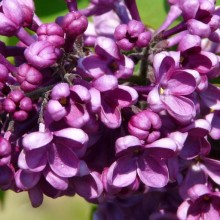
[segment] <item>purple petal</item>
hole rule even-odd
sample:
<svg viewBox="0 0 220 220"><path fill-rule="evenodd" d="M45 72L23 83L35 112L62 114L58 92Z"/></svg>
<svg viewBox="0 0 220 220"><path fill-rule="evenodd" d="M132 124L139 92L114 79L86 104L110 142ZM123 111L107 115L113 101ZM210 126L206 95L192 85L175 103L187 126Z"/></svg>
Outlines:
<svg viewBox="0 0 220 220"><path fill-rule="evenodd" d="M196 138L189 136L188 137L185 142L183 147L180 152L180 157L184 158L185 159L192 159L198 156L200 152L201 142L201 140L200 139L196 137Z"/></svg>
<svg viewBox="0 0 220 220"><path fill-rule="evenodd" d="M75 177L73 180L74 188L79 195L87 199L91 199L98 198L101 194L103 191L103 185L98 173L94 172L93 172L89 175L88 175L81 177Z"/></svg>
<svg viewBox="0 0 220 220"><path fill-rule="evenodd" d="M188 194L193 201L194 199L194 201L200 197L206 194L210 194L211 192L210 190L206 185L202 184L197 184L195 185L188 190Z"/></svg>
<svg viewBox="0 0 220 220"><path fill-rule="evenodd" d="M158 112L162 110L164 110L164 106L163 102L162 102L160 97L161 97L159 93L159 86L155 86L150 92L148 95L147 100L148 103L150 107L153 111Z"/></svg>
<svg viewBox="0 0 220 220"><path fill-rule="evenodd" d="M168 56L163 59L159 68L159 72L157 73L158 75L156 77L158 81L160 78L162 83L166 83L170 78L173 72L175 65L175 61L172 57Z"/></svg>
<svg viewBox="0 0 220 220"><path fill-rule="evenodd" d="M130 135L126 135L128 136L122 137L117 139L115 145L116 150L116 154L118 154L122 152L127 150L128 148L137 146L141 146L142 144L142 143L137 137Z"/></svg>
<svg viewBox="0 0 220 220"><path fill-rule="evenodd" d="M65 147L61 145L62 146L57 146L54 144L53 144L48 153L48 161L51 168L55 173L56 174L61 177L70 177L75 176L78 171L79 163L79 161L75 154L69 147L65 146Z"/></svg>
<svg viewBox="0 0 220 220"><path fill-rule="evenodd" d="M128 86L119 85L118 88L114 89L113 91L109 91L109 96L116 101L121 108L122 108L130 106L136 102L138 98L138 95L136 91L132 88ZM111 93L111 97L110 95Z"/></svg>
<svg viewBox="0 0 220 220"><path fill-rule="evenodd" d="M100 56L95 55L91 55L84 58L79 59L78 63L78 67L77 67L79 72L82 72L82 75L85 76L93 78L97 78L107 73L108 73L109 69L107 67L107 62L99 57Z"/></svg>
<svg viewBox="0 0 220 220"><path fill-rule="evenodd" d="M166 96L162 96L161 98L162 102L166 105L166 108L169 114L177 120L178 122L185 123L189 122L195 115L195 107L193 102L189 99L182 96L176 96L168 95Z"/></svg>
<svg viewBox="0 0 220 220"><path fill-rule="evenodd" d="M41 175L41 173L34 173L29 171L23 170L18 170L15 175L15 178L16 184L20 189L27 190L32 188L39 182Z"/></svg>
<svg viewBox="0 0 220 220"><path fill-rule="evenodd" d="M173 156L177 148L177 146L175 142L170 138L163 138L158 140L157 140L150 144L145 145L145 149L148 151L149 155L154 156L157 158L168 158Z"/></svg>
<svg viewBox="0 0 220 220"><path fill-rule="evenodd" d="M49 100L48 104L47 105L47 110L49 113L51 117L54 121L58 121L62 119L63 117L67 115L67 111L65 107L61 105L61 103L59 101L55 100Z"/></svg>
<svg viewBox="0 0 220 220"><path fill-rule="evenodd" d="M147 186L158 188L165 187L163 186L167 185L169 178L168 169L166 165L164 160L159 159L157 160L156 158L145 155L141 157L139 157L137 171L139 177L143 183Z"/></svg>
<svg viewBox="0 0 220 220"><path fill-rule="evenodd" d="M19 3L19 1L13 0L6 0L8 1L3 1L2 4L2 8L5 15L5 16L15 23L16 25L20 26L24 20L23 13L22 9Z"/></svg>
<svg viewBox="0 0 220 220"><path fill-rule="evenodd" d="M207 120L203 119L198 119L196 120L192 123L191 123L187 126L179 130L182 132L188 132L194 136L200 137L198 138L204 137L209 134L210 128L210 124Z"/></svg>
<svg viewBox="0 0 220 220"><path fill-rule="evenodd" d="M80 128L84 126L89 120L89 115L86 109L83 105L76 103L74 105L73 103L70 107L69 113L64 118L66 123L71 127L76 128Z"/></svg>
<svg viewBox="0 0 220 220"><path fill-rule="evenodd" d="M219 111L215 111L215 112L209 114L205 116L206 120L211 124L211 130L209 134L214 140L216 140L220 138L220 116Z"/></svg>
<svg viewBox="0 0 220 220"><path fill-rule="evenodd" d="M203 158L203 164L201 164L201 168L212 180L218 184L220 184L220 161L208 158Z"/></svg>
<svg viewBox="0 0 220 220"><path fill-rule="evenodd" d="M71 94L71 98L74 102L85 103L89 102L91 98L91 96L88 89L84 86L80 85L74 85L70 87Z"/></svg>
<svg viewBox="0 0 220 220"><path fill-rule="evenodd" d="M215 86L210 83L209 82L208 87L204 92L200 93L200 97L201 97L203 103L212 110L220 110L220 103L219 99L220 95L220 89L216 86Z"/></svg>
<svg viewBox="0 0 220 220"><path fill-rule="evenodd" d="M197 184L204 184L208 181L207 180L206 176L200 167L202 166L199 164L193 164L192 166L188 168L186 175L184 179L179 188L179 192L180 196L184 199L188 198L188 193L187 193L189 189L193 186Z"/></svg>
<svg viewBox="0 0 220 220"><path fill-rule="evenodd" d="M120 126L121 124L121 116L120 109L113 104L108 103L102 100L102 104L100 114L101 121L108 127L111 128L116 128Z"/></svg>
<svg viewBox="0 0 220 220"><path fill-rule="evenodd" d="M67 140L74 142L70 145L73 145L73 143L78 143L78 145L84 145L86 144L88 140L88 136L83 130L76 128L67 128L54 132L54 135L58 138L62 138L69 139Z"/></svg>
<svg viewBox="0 0 220 220"><path fill-rule="evenodd" d="M70 93L69 85L66 83L60 83L56 85L55 85L52 90L50 96L51 94L51 98L55 100L57 100L68 97Z"/></svg>
<svg viewBox="0 0 220 220"><path fill-rule="evenodd" d="M117 78L115 76L111 75L104 75L100 77L94 80L93 80L92 84L95 88L101 92L103 92L117 88L118 84Z"/></svg>
<svg viewBox="0 0 220 220"><path fill-rule="evenodd" d="M118 66L118 70L114 72L114 75L118 78L127 78L132 76L134 69L134 63L131 59L124 55L122 60L121 58L121 60L117 62Z"/></svg>
<svg viewBox="0 0 220 220"><path fill-rule="evenodd" d="M90 108L92 112L96 113L100 110L101 102L101 98L100 91L99 91L96 89L92 87L89 91L90 91L91 97L91 99L89 104L89 108Z"/></svg>
<svg viewBox="0 0 220 220"><path fill-rule="evenodd" d="M194 77L190 74L189 74L185 71L177 71L179 72L175 72L175 73L169 81L168 80L166 91L168 90L170 95L178 95L176 96L183 95L188 95L195 91L196 86L196 82Z"/></svg>
<svg viewBox="0 0 220 220"><path fill-rule="evenodd" d="M27 169L33 172L39 172L43 170L46 166L47 162L47 156L46 149L44 148L38 148L40 149L35 149L28 151L22 151L19 156L18 163L19 167L23 169Z"/></svg>
<svg viewBox="0 0 220 220"><path fill-rule="evenodd" d="M216 219L220 219L220 216L219 207L213 207L213 205L210 205L209 207L209 211L204 213L204 218L203 216L204 220Z"/></svg>
<svg viewBox="0 0 220 220"><path fill-rule="evenodd" d="M120 59L122 55L120 53L119 49L116 44L115 41L109 38L103 37L98 37L96 43L95 47L95 51L99 56L107 59L111 59L113 58L117 60L119 60Z"/></svg>
<svg viewBox="0 0 220 220"><path fill-rule="evenodd" d="M46 181L56 189L61 190L66 190L68 187L68 180L67 178L63 178L57 175L50 170L48 169L44 171L44 174Z"/></svg>
<svg viewBox="0 0 220 220"><path fill-rule="evenodd" d="M49 132L32 132L24 137L22 143L25 149L30 150L43 147L50 143L52 141L53 137L53 135Z"/></svg>
<svg viewBox="0 0 220 220"><path fill-rule="evenodd" d="M197 35L203 38L204 36L204 38L209 37L210 33L211 33L211 29L210 29L209 25L202 22L194 19L191 19L187 21L187 28L190 34Z"/></svg>
<svg viewBox="0 0 220 220"><path fill-rule="evenodd" d="M135 181L136 177L136 170L137 166L136 163L136 159L131 157L132 156L125 156L120 158L111 165L108 170L107 176L107 180L109 184L120 188L125 187L130 185Z"/></svg>
<svg viewBox="0 0 220 220"><path fill-rule="evenodd" d="M180 220L186 220L187 218L187 213L189 208L191 204L191 202L187 200L185 201L179 206L177 211L177 215L179 219Z"/></svg>
<svg viewBox="0 0 220 220"><path fill-rule="evenodd" d="M28 192L31 203L34 208L36 208L40 206L42 204L43 200L43 194L42 190L38 187L33 187L35 188L30 189Z"/></svg>

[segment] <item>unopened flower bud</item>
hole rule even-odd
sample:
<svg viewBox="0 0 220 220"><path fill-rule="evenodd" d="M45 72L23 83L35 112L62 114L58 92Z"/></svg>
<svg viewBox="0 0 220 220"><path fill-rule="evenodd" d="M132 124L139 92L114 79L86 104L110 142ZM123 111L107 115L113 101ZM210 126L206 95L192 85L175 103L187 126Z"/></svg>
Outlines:
<svg viewBox="0 0 220 220"><path fill-rule="evenodd" d="M81 12L75 11L71 11L73 12L70 12L66 15L64 17L62 21L62 27L65 32L69 35L75 37L84 33L87 28L88 24L88 22L87 18L80 13Z"/></svg>
<svg viewBox="0 0 220 220"><path fill-rule="evenodd" d="M20 110L15 112L14 112L13 116L15 120L19 121L23 121L27 119L28 117L28 113L26 111Z"/></svg>
<svg viewBox="0 0 220 220"><path fill-rule="evenodd" d="M50 66L54 64L60 56L61 55L61 51L53 45L50 43L46 41L38 41L32 44L25 50L24 55L27 60L29 64L33 65L34 67L41 68L45 68Z"/></svg>
<svg viewBox="0 0 220 220"><path fill-rule="evenodd" d="M32 91L36 89L41 83L43 78L41 72L40 72L35 68L30 65L29 66L26 62L18 67L18 69L16 77L18 81L21 85L21 89L25 91Z"/></svg>
<svg viewBox="0 0 220 220"><path fill-rule="evenodd" d="M161 133L157 130L161 127L161 122L162 124L160 117L155 113L149 110L145 110L131 117L130 122L129 120L128 127L129 133L137 137L142 140L146 140L148 142L152 142L159 138L160 134Z"/></svg>
<svg viewBox="0 0 220 220"><path fill-rule="evenodd" d="M132 50L135 46L138 47L146 47L149 43L151 39L151 33L148 31L146 29L143 23L139 21L133 20L132 20L127 24L122 24L120 25L115 29L114 36L116 40L117 45L122 49L127 51Z"/></svg>
<svg viewBox="0 0 220 220"><path fill-rule="evenodd" d="M7 156L11 153L11 145L10 145L9 141L4 138L0 136L0 158Z"/></svg>
<svg viewBox="0 0 220 220"><path fill-rule="evenodd" d="M63 30L58 24L54 23L48 23L46 24L42 24L37 30L38 40L48 41L56 47L62 47L60 46L64 45L64 32Z"/></svg>
<svg viewBox="0 0 220 220"><path fill-rule="evenodd" d="M8 70L4 65L0 64L0 82L5 82L7 80L9 72L8 71Z"/></svg>

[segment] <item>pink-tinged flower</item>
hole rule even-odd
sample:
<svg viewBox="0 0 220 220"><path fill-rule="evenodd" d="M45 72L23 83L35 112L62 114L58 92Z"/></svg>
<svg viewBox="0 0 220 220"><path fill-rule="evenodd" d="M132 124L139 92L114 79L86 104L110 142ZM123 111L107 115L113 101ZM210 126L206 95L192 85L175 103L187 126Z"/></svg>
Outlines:
<svg viewBox="0 0 220 220"><path fill-rule="evenodd" d="M59 177L64 178L72 177L76 175L78 171L79 167L79 158L83 156L85 152L88 139L87 134L80 129L72 128L66 128L52 133L50 132L33 132L29 134L24 137L22 142L24 148L19 155L18 164L21 169L27 171L20 171L23 172L39 173L45 170L48 164L51 170L47 171L51 173L50 176L53 174Z"/></svg>
<svg viewBox="0 0 220 220"><path fill-rule="evenodd" d="M175 61L172 57L168 56L160 60L162 55L158 54L154 57L155 79L155 87L149 92L147 100L151 109L158 112L162 110L165 110L174 118L180 123L188 123L196 116L195 107L193 101L186 96L192 94L195 90L197 86L197 80L199 77L199 73L194 70L182 69L175 67Z"/></svg>
<svg viewBox="0 0 220 220"><path fill-rule="evenodd" d="M173 13L170 13L170 20L167 25L165 24L165 28L169 26L181 13L185 22L180 23L179 26L174 27L174 29L177 27L182 30L188 29L189 33L195 35L197 35L201 37L209 37L212 32L219 28L220 24L220 18L215 12L215 1L203 0L202 1L198 0L181 0L177 1L170 1L171 4L173 4L172 7Z"/></svg>
<svg viewBox="0 0 220 220"><path fill-rule="evenodd" d="M42 73L37 70L37 69L32 66L27 64L28 63L21 64L18 68L16 77L21 86L21 89L26 92L35 90L41 83L43 78Z"/></svg>
<svg viewBox="0 0 220 220"><path fill-rule="evenodd" d="M34 43L33 43L28 47L25 50L24 55L28 63L32 65L37 68L45 68L50 66L56 63L61 54L61 51L53 45L47 41L38 41Z"/></svg>
<svg viewBox="0 0 220 220"><path fill-rule="evenodd" d="M219 219L220 217L220 193L218 192L213 192L206 186L202 184L197 184L188 190L189 199L185 200L179 207L177 213L179 219L182 220L193 220L202 219L206 220L213 219Z"/></svg>
<svg viewBox="0 0 220 220"><path fill-rule="evenodd" d="M14 119L18 121L23 121L27 119L30 111L32 110L33 106L32 100L24 95L23 91L17 89L12 91L8 94L7 98L4 99L3 103L3 107L6 112L11 113Z"/></svg>
<svg viewBox="0 0 220 220"><path fill-rule="evenodd" d="M198 119L193 122L189 124L185 127L179 130L182 132L186 132L189 134L188 135L184 144L181 150L180 151L180 157L181 157L185 159L189 159L196 158L198 155L203 154L207 154L210 152L211 146L210 148L210 144L207 140L207 136L210 130L210 124L207 120L203 119Z"/></svg>
<svg viewBox="0 0 220 220"><path fill-rule="evenodd" d="M47 110L50 115L51 118L55 121L59 121L63 118L67 124L72 127L80 128L86 124L89 120L89 115L85 105L89 102L90 102L91 97L88 89L85 87L81 85L76 85L70 86L66 83L60 83L55 86L54 87L51 92L51 98L48 103L47 106Z"/></svg>
<svg viewBox="0 0 220 220"><path fill-rule="evenodd" d="M178 49L181 53L181 55L183 59L181 63L183 68L196 70L202 75L209 74L207 73L218 67L219 63L218 57L213 53L206 51L202 51L201 44L201 38L195 35L187 34L180 40L178 47Z"/></svg>
<svg viewBox="0 0 220 220"><path fill-rule="evenodd" d="M2 12L0 12L0 34L2 35L9 36L13 36L19 29L22 25L24 20L23 16L23 12L21 6L18 2L17 0L3 0L1 4L2 8Z"/></svg>
<svg viewBox="0 0 220 220"><path fill-rule="evenodd" d="M139 48L145 47L148 45L151 39L151 34L150 32L146 30L145 26L142 22L134 20L130 20L128 24L122 24L116 27L114 34L114 39L115 37L116 42L120 49L127 51L131 50L135 47L141 47Z"/></svg>
<svg viewBox="0 0 220 220"><path fill-rule="evenodd" d="M87 18L78 11L74 11L70 12L64 16L62 21L61 25L65 33L69 35L69 36L76 37L84 33L88 25L88 21Z"/></svg>
<svg viewBox="0 0 220 220"><path fill-rule="evenodd" d="M35 10L35 6L33 0L18 0L18 2L21 7L23 14L24 22L24 26L30 26L32 23L34 15Z"/></svg>
<svg viewBox="0 0 220 220"><path fill-rule="evenodd" d="M152 110L146 109L148 110L144 110L133 116L131 118L128 124L128 130L130 134L142 140L144 140L148 143L150 143L154 141L160 137L160 133L159 129L161 128L162 124L161 120L158 114L151 111Z"/></svg>
<svg viewBox="0 0 220 220"><path fill-rule="evenodd" d="M122 121L121 114L121 109L128 107L137 102L138 96L137 92L132 88L128 86L120 85L118 85L116 77L115 77L111 75L104 75L93 81L93 86L90 90L91 98L91 102L89 106L92 112L98 113L100 117L100 119L107 127L112 128L116 128L120 126Z"/></svg>
<svg viewBox="0 0 220 220"><path fill-rule="evenodd" d="M47 41L54 45L55 47L59 47L63 46L65 42L64 39L64 32L63 30L58 24L54 23L46 23L48 24L43 24L39 26L37 30L38 40L43 41Z"/></svg>
<svg viewBox="0 0 220 220"><path fill-rule="evenodd" d="M95 49L95 53L97 54L90 55L84 58L81 58L78 63L78 71L84 75L93 78L97 78L105 74L109 75L113 75L117 77L118 78L126 78L130 77L133 73L134 68L134 64L132 60L126 56L120 53L119 49L115 42L112 39L104 37L98 37L96 42Z"/></svg>
<svg viewBox="0 0 220 220"><path fill-rule="evenodd" d="M176 152L176 143L172 139L168 138L163 138L156 141L150 144L145 144L137 138L133 136L126 136L121 138L117 139L116 144L116 154L119 158L109 167L107 175L107 180L109 185L114 187L121 188L131 185L138 177L142 183L143 183L147 186L159 188L165 186L169 180L169 176L168 169L166 164L166 160L174 155L175 150Z"/></svg>

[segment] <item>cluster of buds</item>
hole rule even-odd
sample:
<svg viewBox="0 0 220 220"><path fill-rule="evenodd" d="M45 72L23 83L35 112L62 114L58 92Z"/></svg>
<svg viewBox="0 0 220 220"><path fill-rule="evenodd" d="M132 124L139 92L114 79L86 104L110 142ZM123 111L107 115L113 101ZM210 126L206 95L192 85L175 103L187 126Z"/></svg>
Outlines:
<svg viewBox="0 0 220 220"><path fill-rule="evenodd" d="M1 0L0 5L0 34L7 37L16 36L19 42L12 46L0 41L0 190L27 191L32 205L36 208L42 204L44 195L53 198L78 194L89 202L96 204L97 208L92 215L94 220L139 220L146 219L155 220L166 219L173 220L220 219L220 151L219 147L220 133L220 89L218 85L220 74L220 11L214 0L168 0L169 10L165 21L157 30L153 30L142 22L135 0L91 0L87 8L78 9L76 0L65 0L69 13L56 18L50 23L43 23L35 13L35 6L33 0ZM14 58L14 62L9 62L8 57ZM176 26L179 16L181 20Z"/></svg>

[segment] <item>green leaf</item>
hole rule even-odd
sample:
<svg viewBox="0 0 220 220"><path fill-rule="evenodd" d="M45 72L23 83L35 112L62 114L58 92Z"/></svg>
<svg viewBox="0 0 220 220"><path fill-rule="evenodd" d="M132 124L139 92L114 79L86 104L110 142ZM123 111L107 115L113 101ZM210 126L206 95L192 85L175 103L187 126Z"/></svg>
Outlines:
<svg viewBox="0 0 220 220"><path fill-rule="evenodd" d="M64 16L68 11L66 4L64 0L47 0L47 4L45 7L45 0L39 0L35 2L36 13L40 19L44 22L52 22L59 16ZM89 0L79 0L77 1L78 7L79 9L87 6L89 2Z"/></svg>
<svg viewBox="0 0 220 220"><path fill-rule="evenodd" d="M90 216L90 220L93 220L93 215L96 210L97 210L97 206L96 205L92 205L91 208Z"/></svg>
<svg viewBox="0 0 220 220"><path fill-rule="evenodd" d="M153 28L153 29L157 29L161 25L165 18L169 9L169 7L166 0L156 0L152 1L136 0L140 15L144 23Z"/></svg>
<svg viewBox="0 0 220 220"><path fill-rule="evenodd" d="M4 205L5 197L5 191L1 191L0 189L0 202L2 206Z"/></svg>

